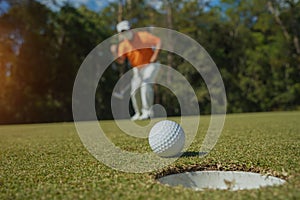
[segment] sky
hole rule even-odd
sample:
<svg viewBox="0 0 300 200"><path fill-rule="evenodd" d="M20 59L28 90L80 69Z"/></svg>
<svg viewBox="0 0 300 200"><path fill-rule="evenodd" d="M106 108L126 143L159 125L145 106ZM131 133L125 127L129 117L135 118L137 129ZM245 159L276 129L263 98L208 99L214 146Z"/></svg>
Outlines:
<svg viewBox="0 0 300 200"><path fill-rule="evenodd" d="M0 1L0 16L3 12L4 13L8 10L9 6L9 4L5 1Z"/></svg>

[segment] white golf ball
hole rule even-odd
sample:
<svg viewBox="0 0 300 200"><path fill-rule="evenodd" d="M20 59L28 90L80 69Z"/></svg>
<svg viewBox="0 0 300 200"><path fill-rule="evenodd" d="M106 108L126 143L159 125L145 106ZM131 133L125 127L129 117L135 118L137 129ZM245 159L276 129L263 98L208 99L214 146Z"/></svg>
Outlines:
<svg viewBox="0 0 300 200"><path fill-rule="evenodd" d="M168 120L164 120L155 124L150 131L148 140L151 148L153 151L155 153L162 157L172 157L178 155L182 150L184 146L185 142L185 134L183 130L180 125L173 121Z"/></svg>

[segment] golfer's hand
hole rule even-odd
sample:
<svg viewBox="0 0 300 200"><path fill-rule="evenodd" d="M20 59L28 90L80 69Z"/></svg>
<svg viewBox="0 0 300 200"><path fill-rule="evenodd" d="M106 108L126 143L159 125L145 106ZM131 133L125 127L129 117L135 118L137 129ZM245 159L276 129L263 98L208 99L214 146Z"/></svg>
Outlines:
<svg viewBox="0 0 300 200"><path fill-rule="evenodd" d="M112 53L112 54L116 55L117 53L117 45L115 44L113 45L111 45L110 50Z"/></svg>

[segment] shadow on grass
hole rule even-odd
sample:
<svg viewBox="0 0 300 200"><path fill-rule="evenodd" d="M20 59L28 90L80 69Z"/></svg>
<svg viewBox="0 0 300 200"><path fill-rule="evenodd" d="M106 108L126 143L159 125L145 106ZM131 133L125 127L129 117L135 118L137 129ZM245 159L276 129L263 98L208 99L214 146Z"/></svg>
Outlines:
<svg viewBox="0 0 300 200"><path fill-rule="evenodd" d="M189 151L185 152L181 153L183 154L179 154L172 156L162 156L165 158L171 158L186 157L194 157L198 156L199 157L203 157L207 155L209 153L207 152L198 152L192 151Z"/></svg>
<svg viewBox="0 0 300 200"><path fill-rule="evenodd" d="M181 156L182 157L195 157L197 156L200 157L198 156L202 157L208 154L206 153L208 152L202 152L190 151L186 151L188 152L184 152Z"/></svg>

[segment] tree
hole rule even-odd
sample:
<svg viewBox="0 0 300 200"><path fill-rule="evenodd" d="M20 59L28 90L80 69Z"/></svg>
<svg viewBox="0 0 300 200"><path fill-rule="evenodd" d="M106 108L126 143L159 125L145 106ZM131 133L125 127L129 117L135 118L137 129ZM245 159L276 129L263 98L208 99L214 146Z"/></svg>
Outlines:
<svg viewBox="0 0 300 200"><path fill-rule="evenodd" d="M77 9L67 4L63 6L59 12L54 12L45 6L36 1L31 0L29 1L21 1L11 5L10 10L0 18L0 22L6 29L6 34L1 34L1 38L7 46L0 52L4 54L6 59L1 60L1 69L4 69L2 74L4 82L1 87L3 96L0 101L1 117L1 123L13 122L18 123L60 121L68 121L72 120L72 111L71 107L72 89L74 81L77 71L86 55L100 42L107 37L108 30L100 28L109 26L102 20L99 15L83 7ZM10 75L5 77L5 67L9 69ZM11 49L10 54L7 50Z"/></svg>

